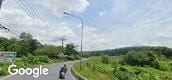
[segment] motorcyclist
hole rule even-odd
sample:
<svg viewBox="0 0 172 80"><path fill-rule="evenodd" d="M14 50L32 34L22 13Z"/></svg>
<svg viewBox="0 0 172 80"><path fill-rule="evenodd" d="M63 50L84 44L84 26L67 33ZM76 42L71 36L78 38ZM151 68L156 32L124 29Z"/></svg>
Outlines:
<svg viewBox="0 0 172 80"><path fill-rule="evenodd" d="M60 70L59 73L59 78L61 79L65 79L65 75L67 71L67 68L65 64Z"/></svg>

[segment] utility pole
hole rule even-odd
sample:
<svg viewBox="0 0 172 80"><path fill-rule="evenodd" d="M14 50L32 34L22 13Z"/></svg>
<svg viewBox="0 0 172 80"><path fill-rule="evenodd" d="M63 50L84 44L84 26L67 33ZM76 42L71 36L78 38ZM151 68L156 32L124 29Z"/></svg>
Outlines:
<svg viewBox="0 0 172 80"><path fill-rule="evenodd" d="M75 48L78 52L78 49L79 45L77 44L76 43Z"/></svg>
<svg viewBox="0 0 172 80"><path fill-rule="evenodd" d="M1 8L3 0L0 0L0 11L1 9Z"/></svg>
<svg viewBox="0 0 172 80"><path fill-rule="evenodd" d="M79 17L69 13L65 12L62 12L66 15L68 15L75 18L79 19L81 22L81 44L80 42L81 48L81 54L80 67L80 71L82 68L82 63L83 51L83 38L84 30L83 32L84 27L84 23L82 18Z"/></svg>
<svg viewBox="0 0 172 80"><path fill-rule="evenodd" d="M62 48L64 48L64 41L68 40L67 39L66 36L62 36L62 37L58 39L62 41Z"/></svg>

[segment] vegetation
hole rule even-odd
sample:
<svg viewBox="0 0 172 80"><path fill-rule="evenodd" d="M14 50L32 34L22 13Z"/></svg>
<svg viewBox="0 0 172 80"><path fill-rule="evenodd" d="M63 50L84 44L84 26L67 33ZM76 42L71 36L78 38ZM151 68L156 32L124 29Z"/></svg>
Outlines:
<svg viewBox="0 0 172 80"><path fill-rule="evenodd" d="M85 56L101 56L103 54L111 56L113 56L126 55L128 52L133 51L153 51L157 54L162 54L167 57L172 57L172 53L171 55L172 51L172 49L170 48L164 47L158 46L160 47L148 46L136 46L134 47L127 47L114 49L108 50L95 51L91 51L85 52Z"/></svg>
<svg viewBox="0 0 172 80"><path fill-rule="evenodd" d="M124 50L128 53L124 53L127 55L114 56L110 56L104 55L100 56L102 57L98 56L90 59L90 60L83 62L82 66L83 66L82 70L79 69L79 65L75 65L74 68L76 71L89 80L172 80L172 62L170 53L171 55L171 49L170 48L160 47L138 47L138 50L135 46L134 48L125 48L121 50ZM134 49L135 50L130 50L130 49ZM104 52L103 54L105 54ZM126 49L128 50L125 50Z"/></svg>
<svg viewBox="0 0 172 80"><path fill-rule="evenodd" d="M31 34L23 32L20 36L19 39L15 38L11 38L9 39L1 37L0 38L0 51L12 51L17 52L17 59L15 63L18 67L31 67L36 66L42 64L46 64L58 62L65 60L73 60L78 59L80 58L78 52L73 48L75 48L73 44L67 44L67 46L66 48L61 46L48 45L44 45L39 42L38 40L34 39L33 38ZM0 63L0 76L3 75L8 74L7 67L12 63ZM66 55L60 56L59 56L59 53L63 53Z"/></svg>

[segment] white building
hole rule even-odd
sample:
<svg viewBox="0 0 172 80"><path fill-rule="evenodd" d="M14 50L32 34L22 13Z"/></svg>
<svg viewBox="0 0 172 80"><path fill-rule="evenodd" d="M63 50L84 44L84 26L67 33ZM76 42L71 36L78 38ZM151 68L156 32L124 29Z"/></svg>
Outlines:
<svg viewBox="0 0 172 80"><path fill-rule="evenodd" d="M15 52L4 51L0 51L0 62L15 62L17 53Z"/></svg>

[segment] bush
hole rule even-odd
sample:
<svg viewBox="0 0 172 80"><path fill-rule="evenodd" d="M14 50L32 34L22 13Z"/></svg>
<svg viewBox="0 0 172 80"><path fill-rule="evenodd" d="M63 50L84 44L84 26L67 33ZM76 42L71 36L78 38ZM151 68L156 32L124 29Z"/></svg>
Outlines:
<svg viewBox="0 0 172 80"><path fill-rule="evenodd" d="M132 77L129 72L123 71L116 71L114 74L114 76L120 80L132 80Z"/></svg>
<svg viewBox="0 0 172 80"><path fill-rule="evenodd" d="M0 61L0 66L3 66L5 64L1 62Z"/></svg>
<svg viewBox="0 0 172 80"><path fill-rule="evenodd" d="M165 71L169 70L168 69L168 65L167 62L164 62L162 61L157 60L153 62L152 67L153 67L160 70Z"/></svg>
<svg viewBox="0 0 172 80"><path fill-rule="evenodd" d="M75 57L73 56L66 56L65 58L68 60L73 60L71 61L75 60Z"/></svg>
<svg viewBox="0 0 172 80"><path fill-rule="evenodd" d="M128 70L124 67L120 67L119 69L120 71L124 71L128 72Z"/></svg>
<svg viewBox="0 0 172 80"><path fill-rule="evenodd" d="M139 66L150 65L157 57L157 55L152 51L136 51L138 52L134 51L130 51L132 52L129 52L127 56L123 58L125 59L123 61L128 64L133 65L141 65Z"/></svg>
<svg viewBox="0 0 172 80"><path fill-rule="evenodd" d="M0 75L4 75L8 74L8 66L11 64L9 63L0 63Z"/></svg>
<svg viewBox="0 0 172 80"><path fill-rule="evenodd" d="M75 59L78 60L82 58L78 55L75 55Z"/></svg>
<svg viewBox="0 0 172 80"><path fill-rule="evenodd" d="M8 71L7 70L0 67L0 75L7 75L8 73Z"/></svg>
<svg viewBox="0 0 172 80"><path fill-rule="evenodd" d="M109 63L109 59L107 55L102 55L102 59L101 57L102 61L102 63L107 64Z"/></svg>
<svg viewBox="0 0 172 80"><path fill-rule="evenodd" d="M114 71L118 71L118 70L120 66L118 62L117 61L113 61L112 66L114 69Z"/></svg>
<svg viewBox="0 0 172 80"><path fill-rule="evenodd" d="M38 56L39 62L41 62L48 63L49 61L49 60L48 56Z"/></svg>
<svg viewBox="0 0 172 80"><path fill-rule="evenodd" d="M26 57L24 55L22 59L23 60L25 65L30 64L38 64L42 62L44 63L48 63L50 59L49 60L48 56L34 56L30 54Z"/></svg>

